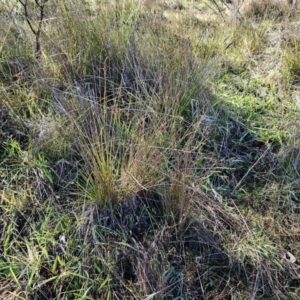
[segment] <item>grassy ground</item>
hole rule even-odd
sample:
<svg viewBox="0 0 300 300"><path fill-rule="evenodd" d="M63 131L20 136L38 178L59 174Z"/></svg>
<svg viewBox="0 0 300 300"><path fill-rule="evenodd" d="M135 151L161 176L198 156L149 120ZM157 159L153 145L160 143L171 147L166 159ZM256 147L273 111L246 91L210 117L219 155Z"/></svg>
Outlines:
<svg viewBox="0 0 300 300"><path fill-rule="evenodd" d="M226 299L300 299L300 294L300 197L300 65L299 6L282 0L246 1L195 0L174 2L153 0L101 1L35 1L2 1L0 9L0 173L0 299Z"/></svg>

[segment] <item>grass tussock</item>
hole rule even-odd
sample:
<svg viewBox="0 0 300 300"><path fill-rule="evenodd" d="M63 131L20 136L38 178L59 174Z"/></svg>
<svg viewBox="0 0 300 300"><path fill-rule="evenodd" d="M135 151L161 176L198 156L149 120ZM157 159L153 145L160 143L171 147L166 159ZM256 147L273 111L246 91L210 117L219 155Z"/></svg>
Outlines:
<svg viewBox="0 0 300 300"><path fill-rule="evenodd" d="M128 1L87 2L77 1L5 1L1 4L0 63L0 295L1 299L291 299L299 299L299 199L300 195L299 172L299 40L297 34L298 7L281 1L207 1L200 3L193 1L168 2Z"/></svg>

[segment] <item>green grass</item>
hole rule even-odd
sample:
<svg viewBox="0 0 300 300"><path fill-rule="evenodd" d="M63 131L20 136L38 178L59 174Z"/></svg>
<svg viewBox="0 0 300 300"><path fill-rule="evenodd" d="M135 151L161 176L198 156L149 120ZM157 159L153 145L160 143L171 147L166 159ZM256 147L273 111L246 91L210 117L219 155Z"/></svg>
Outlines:
<svg viewBox="0 0 300 300"><path fill-rule="evenodd" d="M29 16L26 22L20 1L4 1L0 8L2 16L0 42L0 299L286 299L299 299L299 212L299 106L297 98L299 91L299 39L297 35L298 6L292 8L278 1L256 1L252 7L245 0L239 8L224 1L181 1L176 4L133 0L102 3L91 1L60 1L46 2L39 41L41 52L37 52L37 36L28 25L38 29L40 9L34 1L29 1Z"/></svg>

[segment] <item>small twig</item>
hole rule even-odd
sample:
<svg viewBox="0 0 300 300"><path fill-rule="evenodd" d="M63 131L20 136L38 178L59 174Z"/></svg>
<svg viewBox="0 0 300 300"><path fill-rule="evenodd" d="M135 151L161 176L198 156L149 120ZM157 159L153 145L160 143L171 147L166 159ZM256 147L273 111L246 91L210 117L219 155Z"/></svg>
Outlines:
<svg viewBox="0 0 300 300"><path fill-rule="evenodd" d="M219 13L223 19L225 19L220 7L219 6L215 0L210 0L216 7Z"/></svg>
<svg viewBox="0 0 300 300"><path fill-rule="evenodd" d="M148 300L152 299L157 295L168 289L172 286L173 286L182 280L180 279L174 282L162 289L158 291L151 294L142 300Z"/></svg>
<svg viewBox="0 0 300 300"><path fill-rule="evenodd" d="M27 23L30 29L35 36L35 50L36 58L39 58L41 53L40 34L41 34L42 24L44 17L44 9L45 5L48 0L40 0L42 1L35 0L35 3L39 9L40 14L39 16L38 25L37 29L34 28L32 19L29 15L28 8L28 0L18 0L21 5L23 6L24 10L24 15Z"/></svg>
<svg viewBox="0 0 300 300"><path fill-rule="evenodd" d="M264 152L258 159L248 170L242 178L237 184L233 190L232 193L236 191L245 179L253 169L259 162L267 153L269 150L271 146L270 143L267 148Z"/></svg>
<svg viewBox="0 0 300 300"><path fill-rule="evenodd" d="M38 34L37 33L35 29L33 27L30 19L29 16L27 4L27 0L19 0L19 1L23 7L24 9L24 13L26 21L34 35Z"/></svg>

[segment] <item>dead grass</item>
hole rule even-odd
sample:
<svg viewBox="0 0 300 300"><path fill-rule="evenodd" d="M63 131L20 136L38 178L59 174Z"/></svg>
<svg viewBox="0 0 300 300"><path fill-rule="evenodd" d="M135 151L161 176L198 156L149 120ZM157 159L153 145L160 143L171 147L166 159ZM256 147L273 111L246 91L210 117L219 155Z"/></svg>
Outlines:
<svg viewBox="0 0 300 300"><path fill-rule="evenodd" d="M257 20L267 19L276 20L284 17L289 15L291 11L291 5L289 1L283 0L266 0L258 1L254 0L256 1L245 1L242 6L241 10L245 18L253 18Z"/></svg>

